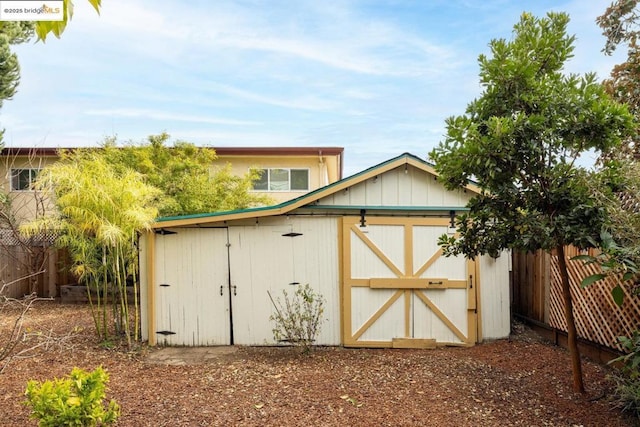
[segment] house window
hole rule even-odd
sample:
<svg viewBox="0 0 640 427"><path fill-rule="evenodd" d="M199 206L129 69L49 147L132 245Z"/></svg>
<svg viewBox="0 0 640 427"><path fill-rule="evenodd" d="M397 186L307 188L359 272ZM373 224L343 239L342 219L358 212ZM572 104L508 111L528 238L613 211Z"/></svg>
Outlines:
<svg viewBox="0 0 640 427"><path fill-rule="evenodd" d="M273 192L284 191L309 191L309 169L303 169L271 168L269 169L262 169L260 178L254 182L253 189L257 191L269 191Z"/></svg>
<svg viewBox="0 0 640 427"><path fill-rule="evenodd" d="M33 189L33 184L34 184L40 169L11 169L11 191L28 191Z"/></svg>

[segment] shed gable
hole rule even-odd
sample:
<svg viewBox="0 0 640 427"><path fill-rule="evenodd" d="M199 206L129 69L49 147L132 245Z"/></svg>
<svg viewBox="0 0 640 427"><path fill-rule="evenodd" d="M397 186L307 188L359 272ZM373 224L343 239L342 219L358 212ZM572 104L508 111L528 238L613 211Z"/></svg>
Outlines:
<svg viewBox="0 0 640 427"><path fill-rule="evenodd" d="M341 190L319 199L315 204L319 206L373 206L396 207L441 207L445 208L465 206L473 195L466 189L454 191L448 191L437 179L436 175L422 169L409 164L404 164L367 178Z"/></svg>

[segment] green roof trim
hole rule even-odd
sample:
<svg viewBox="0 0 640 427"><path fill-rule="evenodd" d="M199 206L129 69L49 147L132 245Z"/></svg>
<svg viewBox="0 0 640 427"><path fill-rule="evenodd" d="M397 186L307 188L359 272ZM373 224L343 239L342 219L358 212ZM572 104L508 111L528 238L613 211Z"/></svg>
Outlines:
<svg viewBox="0 0 640 427"><path fill-rule="evenodd" d="M206 218L227 215L238 213L257 212L274 209L282 206L283 204L273 205L260 207L240 209L235 210L215 212L209 213L204 213L184 215L164 217L157 218L155 221L158 222L163 222L175 220L190 219Z"/></svg>
<svg viewBox="0 0 640 427"><path fill-rule="evenodd" d="M162 217L156 219L156 223L179 220L199 219L212 218L236 214L243 214L283 209L298 202L307 198L311 198L318 193L326 191L334 187L345 184L350 181L357 181L360 176L365 175L375 170L395 162L404 158L413 160L423 164L431 168L435 168L433 164L410 153L406 152L398 156L368 168L362 171L325 186L312 191L293 199L274 205L225 211L174 216ZM437 208L434 210L462 210L466 208L457 208L453 209L447 208ZM370 207L359 207L362 209L374 209ZM400 211L401 207L392 207ZM470 179L469 183L476 185ZM312 206L303 208L314 208ZM391 206L386 209L391 209Z"/></svg>
<svg viewBox="0 0 640 427"><path fill-rule="evenodd" d="M444 206L440 207L436 206L383 206L361 205L312 205L301 206L299 209L314 210L312 209L325 210L329 210L333 209L338 210L361 210L359 209L385 211L389 210L408 211L424 211L429 212L448 211L469 211L470 209L466 207L452 207Z"/></svg>

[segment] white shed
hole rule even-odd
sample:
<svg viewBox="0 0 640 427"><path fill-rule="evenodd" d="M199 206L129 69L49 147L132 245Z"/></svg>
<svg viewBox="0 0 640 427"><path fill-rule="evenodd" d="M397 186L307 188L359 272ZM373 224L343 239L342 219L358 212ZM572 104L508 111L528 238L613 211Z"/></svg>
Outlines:
<svg viewBox="0 0 640 427"><path fill-rule="evenodd" d="M324 324L316 344L356 347L428 347L436 345L471 345L484 339L507 337L510 330L509 293L509 257L468 259L443 256L437 242L439 235L456 232L451 226L453 216L464 211L468 200L479 189L471 184L456 192L447 192L439 182L432 166L411 154L404 154L352 176L293 200L275 206L209 214L161 218L141 241L141 289L143 337L153 344L200 346L215 345L275 345L269 318L273 309L267 291L279 296L284 288L291 292L297 284L309 284L326 299Z"/></svg>

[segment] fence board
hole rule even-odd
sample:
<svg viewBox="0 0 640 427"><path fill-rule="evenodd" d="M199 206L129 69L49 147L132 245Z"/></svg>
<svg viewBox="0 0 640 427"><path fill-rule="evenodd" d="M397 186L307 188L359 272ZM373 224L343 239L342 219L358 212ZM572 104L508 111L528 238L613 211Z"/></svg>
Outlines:
<svg viewBox="0 0 640 427"><path fill-rule="evenodd" d="M513 258L513 296L514 312L539 322L545 322L547 318L547 300L546 296L548 287L549 278L548 269L546 265L547 255L543 253L514 253Z"/></svg>
<svg viewBox="0 0 640 427"><path fill-rule="evenodd" d="M53 247L31 247L31 254L20 245L0 245L0 285L13 282L5 291L5 296L12 298L18 298L33 292L42 297L57 297L60 293L60 286L74 283L73 277L68 272L69 258L66 251L57 249ZM44 270L42 274L29 278L30 272ZM56 272L49 272L49 268L56 268Z"/></svg>
<svg viewBox="0 0 640 427"><path fill-rule="evenodd" d="M578 334L581 338L618 350L622 350L616 338L620 336L630 336L640 325L640 298L632 295L628 287L624 287L625 297L623 307L618 307L614 302L610 291L618 284L619 277L610 277L597 282L586 288L582 288L580 284L584 277L601 272L596 264L585 265L580 261L572 261L571 258L581 253L576 247L565 247L570 280L571 293L574 303L574 314ZM557 254L547 255L540 252L534 254L514 254L514 307L514 312L534 320L541 321L547 314L546 324L561 331L567 330L564 314L564 304L562 296L561 283ZM543 271L546 267L550 270L549 281L541 280L537 276L544 276ZM541 297L547 300L541 315L539 299ZM548 295L545 296L544 286L548 286ZM595 251L589 253L594 256Z"/></svg>

